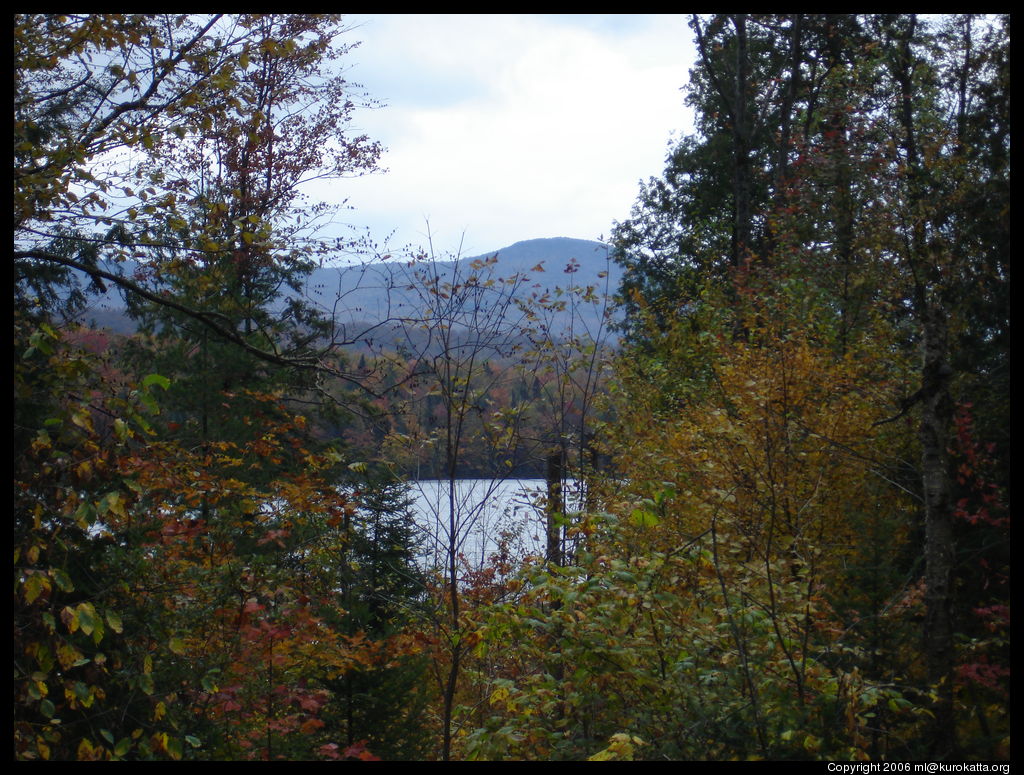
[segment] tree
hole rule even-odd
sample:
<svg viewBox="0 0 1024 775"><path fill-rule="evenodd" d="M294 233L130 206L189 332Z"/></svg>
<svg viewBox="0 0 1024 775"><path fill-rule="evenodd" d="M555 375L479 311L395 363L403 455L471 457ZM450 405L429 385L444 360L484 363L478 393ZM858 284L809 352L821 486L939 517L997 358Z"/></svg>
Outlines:
<svg viewBox="0 0 1024 775"><path fill-rule="evenodd" d="M489 413L484 404L488 390L493 387L494 372L487 373L488 360L509 356L521 347L522 313L514 302L517 289L526 281L522 276L495 277L495 259L464 262L458 259L442 263L432 255L410 265L410 290L419 295L422 319L420 327L427 340L416 353L411 370L440 401L440 422L422 441L437 449L440 478L445 481L444 500L437 513L438 541L443 567L442 615L437 621L445 663L435 666L442 703L442 759L447 761L451 754L454 709L462 662L470 644L462 603L462 551L489 493L473 493L477 505L466 505L456 485L472 432L484 435L502 463L511 459L516 440L517 414ZM508 469L503 465L488 485L506 477ZM412 347L409 328L402 332ZM401 441L416 442L406 436Z"/></svg>
<svg viewBox="0 0 1024 775"><path fill-rule="evenodd" d="M362 635L331 624L339 617L336 585L342 570L308 547L347 541L339 530L354 507L335 487L337 458L303 449L299 418L263 424L260 440L243 445L223 441L206 450L153 439L157 394L169 381L155 374L121 391L111 390L119 379L44 323L16 364L16 436L21 452L16 470L15 529L15 745L19 758L90 759L206 756L256 758L361 755L360 743L343 746L319 717L329 697L327 682L359 666L372 667L382 649ZM301 457L304 469L251 483L243 481L263 458ZM388 644L389 659L400 659L406 647Z"/></svg>
<svg viewBox="0 0 1024 775"><path fill-rule="evenodd" d="M318 564L337 567L341 592L338 628L350 636L361 633L381 646L375 663L350 670L328 683L333 695L324 716L345 730L345 745L352 746L364 740L370 750L383 759L414 760L425 758L432 740L425 718L428 699L425 655L411 650L409 630L417 626L425 612L428 577L422 565L422 536L412 511L413 502L408 485L394 480L391 473L380 467L376 470L357 465L349 486L360 507L346 517L344 525L345 543L326 541Z"/></svg>
<svg viewBox="0 0 1024 775"><path fill-rule="evenodd" d="M642 328L632 328L640 300L662 326L680 311L699 303L702 288L709 282L727 288L730 270L739 269L750 256L760 254L770 233L764 210L786 173L796 108L806 97L810 85L803 71L807 59L813 57L813 47L806 44L810 21L803 13L789 16L718 14L705 21L695 15L691 19L700 59L691 76L687 102L695 108L700 137L684 138L669 154L665 175L644 185L630 219L616 225L613 233L614 257L627 271L621 294L625 306L627 331L634 337L642 337Z"/></svg>
<svg viewBox="0 0 1024 775"><path fill-rule="evenodd" d="M696 111L697 136L684 138L669 152L665 174L644 184L630 218L616 225L613 234L614 258L627 269L620 295L626 310L626 332L641 342L644 336L641 311L663 329L676 315L693 313L708 286L729 290L732 273L742 270L748 259L762 263L779 255L777 215L786 198L802 144L845 135L842 86L869 84L871 79L860 81L850 66L861 59L859 48L867 41L855 15L825 14L767 15L721 14L691 19L700 58L691 75L686 100ZM847 225L836 247L842 256L842 243L852 232ZM847 184L833 179L833 196Z"/></svg>
<svg viewBox="0 0 1024 775"><path fill-rule="evenodd" d="M664 453L641 475L643 456L670 447L671 429L707 422L709 396L723 395L718 411L733 419L745 399L742 384L726 388L726 379L752 343L779 356L804 342L838 365L854 357L862 370L841 380L872 397L872 423L896 435L876 459L880 478L895 489L883 497L893 511L870 530L885 536L909 523L925 548L923 568L898 555L887 560L884 576L924 590L925 638L908 659L905 648L860 663L867 676L902 674L907 694L936 715L933 724L910 723L895 736L929 757L1001 750L1003 719L996 669L979 671L965 631L985 618L994 634L1003 631L990 594L979 607L978 588L954 581L978 572L972 554L981 536L966 529L999 530L1005 519L977 511L978 481L956 472L948 449L958 449L960 464L975 471L961 442L953 446L954 408L976 389L987 405L973 416L1005 419L1005 403L989 390L1006 374L1009 282L1008 116L995 94L1008 98L1006 19L950 16L932 25L912 15L827 15L785 17L732 15L692 20L701 55L689 91L702 132L678 145L663 177L644 186L632 218L615 229L617 257L628 267L622 295L628 306L631 349L621 362L628 379L627 405L643 417L664 417L664 424L623 453L625 480L650 482L649 502L663 492ZM844 590L834 571L821 577L833 604L848 617L905 605L897 588L881 593L876 575ZM874 643L906 628L906 619L855 628ZM756 707L760 675L745 668L747 699ZM1004 487L987 481L988 503L1005 509ZM773 743L763 718L752 720L763 752ZM976 202L985 202L984 237L971 222ZM848 568L868 562L871 546L860 546ZM746 521L758 533L772 522L765 513ZM741 584L741 592L721 591L741 602L759 595ZM804 485L793 479L779 491L792 500ZM767 450L772 424L766 422L755 447ZM863 514L847 512L837 525L863 524ZM992 692L986 709L968 696L976 691ZM987 567L1004 567L1005 560L985 551ZM906 432L911 412L920 412L916 434ZM692 447L692 455L704 454L721 440ZM919 499L919 510L897 496L900 490ZM744 487L740 478L724 490L737 497ZM751 381L771 404L767 383ZM686 534L695 536L710 526L697 522ZM733 353L720 350L723 335L732 341ZM746 245L747 255L737 262L736 245ZM975 639L997 649L998 637Z"/></svg>
<svg viewBox="0 0 1024 775"><path fill-rule="evenodd" d="M567 503L574 502L582 509L586 503L586 474L596 461L597 449L595 443L597 398L606 379L610 355L608 339L612 303L607 269L596 273L605 286L576 284L575 277L581 261L574 258L563 268L564 284L547 285L542 281L533 283L535 289L523 303L529 325L524 331L531 347L523 355L524 381L534 384L533 396L523 399L531 414L529 426L541 432L536 440L546 463L548 560L558 566L569 554L565 540L568 532ZM611 262L607 249L603 260ZM584 261L593 261L596 257L584 257ZM534 271L545 271L539 264Z"/></svg>
<svg viewBox="0 0 1024 775"><path fill-rule="evenodd" d="M19 15L15 27L15 84L16 446L21 463L16 472L16 750L19 758L369 757L361 741L339 746L319 718L330 694L326 684L358 665L372 665L383 648L337 626L336 576L341 571L307 550L307 543L349 541L338 530L354 507L336 487L341 455L313 443L304 421L282 406L282 378L269 368L316 368L331 337L299 303L288 302L283 325L271 325L271 302L308 267L322 245L305 242L298 186L309 176L355 174L374 168L380 147L344 133L355 102L328 66L347 49L333 42L341 30L338 16ZM76 352L73 329L61 333L48 313L67 296L68 269L84 273L96 286L113 283L164 325L164 349L180 348L182 368L132 377L121 363ZM210 363L220 343L244 353L200 399L195 428L185 428L190 407L167 390L185 384L205 358L204 388L214 373ZM217 429L215 394L238 413ZM171 421L157 419L162 398ZM393 659L406 647L388 643Z"/></svg>
<svg viewBox="0 0 1024 775"><path fill-rule="evenodd" d="M262 322L251 314L324 247L302 235L309 217L324 215L323 209L298 208L299 184L315 176L357 174L374 169L381 147L344 131L356 103L344 81L323 69L347 51L333 42L340 30L340 16L238 16L19 15L15 29L15 260L22 273L49 266L79 270L99 284L108 282L133 296L185 315L213 335L270 364L311 368L321 366L322 352L290 352L287 342L271 336L250 340ZM218 268L222 276L212 279L236 288L237 313L204 307L198 299L177 296L163 274L182 270L190 264ZM146 264L134 277L118 271L118 263L138 257ZM73 241L65 254L49 249L59 239ZM291 305L299 325L309 322Z"/></svg>
<svg viewBox="0 0 1024 775"><path fill-rule="evenodd" d="M898 91L894 128L904 165L897 183L904 202L901 254L912 307L921 334L923 355L919 390L902 404L903 411L919 401L921 408L919 431L926 534L925 545L927 594L926 651L930 680L939 688L932 752L948 756L957 751L954 693L956 654L953 582L956 559L951 467L948 452L954 408L950 387L956 374L953 364L950 328L962 320L960 279L977 264L969 257L977 250L990 257L1003 256L987 268L997 273L985 281L978 297L984 307L999 299L982 296L992 285L1008 279L1008 228L1002 228L989 235L984 248L973 241L973 229L959 211L964 193L970 195L977 186L968 177L971 164L963 150L975 139L968 121L975 87L969 74L973 65L973 19L965 16L947 27L946 55L929 60L923 50L930 38L915 15L893 19L880 19L877 26L887 42L887 71ZM1009 42L1004 31L991 30L980 57L996 65ZM950 94L942 95L940 70L946 64L959 73ZM1008 86L998 68L974 73L991 79L991 85ZM987 184L997 183L1005 168L989 166ZM992 149L997 159L1004 154L1008 137L1003 136ZM1007 317L995 329L1009 330ZM991 139L977 133L979 142Z"/></svg>
<svg viewBox="0 0 1024 775"><path fill-rule="evenodd" d="M247 419L273 415L269 406L251 396L284 390L291 399L314 397L319 372L297 367L299 361L314 362L334 340L333 321L304 297L304 281L329 246L316 239L315 223L333 208L308 202L300 187L309 180L359 174L374 170L380 148L347 132L354 107L349 85L334 72L350 47L339 42L341 30L337 17L284 14L250 18L252 38L233 77L233 112L218 116L175 141L168 140L135 174L146 178L159 176L174 193L177 204L146 267L166 291L213 316L232 334L227 341L185 314L145 300L133 300L129 308L151 337L134 343L132 358L173 378L166 404L177 437L188 443L243 439L259 432ZM275 363L252 353L278 350L289 355Z"/></svg>
<svg viewBox="0 0 1024 775"><path fill-rule="evenodd" d="M105 578L98 572L110 545L96 534L96 527L123 515L134 494L121 478L118 457L148 430L158 379L139 386L137 393L117 395L110 390L95 357L64 340L50 325L16 318L15 415L14 581L15 753L18 759L91 759L137 751L142 755L167 751L169 725L152 719L150 696L154 689L143 664L144 653L123 622L128 618L118 577Z"/></svg>

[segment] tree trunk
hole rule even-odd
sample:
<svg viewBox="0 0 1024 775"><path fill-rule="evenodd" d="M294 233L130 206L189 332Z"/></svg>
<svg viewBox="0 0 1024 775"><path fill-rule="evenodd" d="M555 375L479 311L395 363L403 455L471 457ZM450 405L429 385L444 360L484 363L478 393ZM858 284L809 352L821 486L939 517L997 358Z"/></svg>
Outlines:
<svg viewBox="0 0 1024 775"><path fill-rule="evenodd" d="M752 192L750 152L752 129L752 118L748 103L749 93L749 58L747 45L746 14L737 14L733 18L736 35L736 77L733 108L734 198L733 267L740 267L749 255L752 226L751 201Z"/></svg>
<svg viewBox="0 0 1024 775"><path fill-rule="evenodd" d="M949 758L956 750L953 698L954 652L952 617L952 572L954 557L954 543L950 488L950 475L947 449L953 405L947 386L953 371L948 360L948 314L936 285L938 256L931 254L936 248L928 246L927 221L919 217L910 232L908 260L914 280L914 299L922 330L923 352L920 426L922 492L925 512L925 553L926 613L924 649L930 682L937 692L932 733L928 742L930 758ZM932 192L918 148L913 101L915 94L914 70L917 62L911 45L917 31L917 18L912 13L904 24L894 25L894 48L889 70L900 90L898 117L904 131L901 143L906 154L908 173L908 194L912 213L927 208Z"/></svg>
<svg viewBox="0 0 1024 775"><path fill-rule="evenodd" d="M947 326L943 310L933 302L924 311L924 351L921 422L920 427L922 485L925 509L926 619L924 636L929 679L939 693L935 706L934 732L930 744L930 754L936 758L948 758L956 749L953 710L954 647L951 609L954 544L947 447L952 408L948 385L951 369L947 361Z"/></svg>
<svg viewBox="0 0 1024 775"><path fill-rule="evenodd" d="M562 491L563 467L563 454L560 448L550 453L547 459L547 504L546 509L547 531L547 549L546 553L547 561L555 565L562 565L561 536L561 525L564 520L564 505Z"/></svg>

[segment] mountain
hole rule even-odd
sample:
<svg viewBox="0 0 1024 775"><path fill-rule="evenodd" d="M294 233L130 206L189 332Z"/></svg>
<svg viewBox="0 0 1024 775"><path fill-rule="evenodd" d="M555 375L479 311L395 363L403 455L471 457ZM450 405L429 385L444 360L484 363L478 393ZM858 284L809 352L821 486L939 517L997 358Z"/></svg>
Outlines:
<svg viewBox="0 0 1024 775"><path fill-rule="evenodd" d="M606 269L608 247L600 242L562 237L533 239L517 242L510 246L474 258L485 258L496 255L500 266L503 270L507 267L517 271L530 273L536 265L543 264L547 273L562 272L572 259L580 263L578 274L581 281L586 278L588 282L597 280L597 274Z"/></svg>
<svg viewBox="0 0 1024 775"><path fill-rule="evenodd" d="M356 328L369 326L391 318L413 318L420 310L422 296L414 286L420 283L416 273L436 275L443 282L454 275L456 260L451 259L412 264L398 261L320 268L313 271L306 280L302 295L327 314L333 315L340 325ZM459 259L460 277L467 277L473 262L497 258L496 262L482 271L495 278L508 278L514 275L530 279L522 284L521 300L526 301L529 295L576 287L593 287L596 294L614 293L618 288L623 270L608 259L607 246L595 241L557 237L525 240L489 253ZM108 282L108 292L91 298L88 308L79 316L82 321L122 332L133 331L133 323L125 316L125 303L119 291ZM581 313L588 329L596 330L601 310L598 305L587 305ZM550 327L556 332L569 326L568 312L555 314ZM126 263L117 266L116 271L130 277L136 272L137 266Z"/></svg>
<svg viewBox="0 0 1024 775"><path fill-rule="evenodd" d="M617 292L622 269L608 260L606 245L593 241L558 237L522 241L489 253L458 259L460 278L468 276L472 262L496 259L494 264L482 270L482 274L495 278L509 278L516 275L530 280L521 285L526 295L561 288L593 286L596 293ZM307 298L331 309L344 308L353 319L374 320L414 312L420 303L420 295L412 286L418 284L417 274L436 274L442 282L451 279L456 268L456 260L450 259L411 264L393 261L372 264L320 269L310 275L306 291ZM336 306L337 299L342 299L344 303Z"/></svg>

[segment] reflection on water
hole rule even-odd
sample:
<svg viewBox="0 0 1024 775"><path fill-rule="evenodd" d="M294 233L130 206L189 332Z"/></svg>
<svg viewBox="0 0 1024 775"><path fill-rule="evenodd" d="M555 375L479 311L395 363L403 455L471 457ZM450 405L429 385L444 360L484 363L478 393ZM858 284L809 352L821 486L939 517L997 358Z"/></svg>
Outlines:
<svg viewBox="0 0 1024 775"><path fill-rule="evenodd" d="M546 497L546 482L542 479L509 479L505 480L461 479L455 482L454 499L450 494L447 480L423 480L410 482L417 522L425 533L425 561L428 566L445 567L453 535L456 549L474 569L482 567L491 555L502 553L511 558L543 554L546 546L544 508ZM573 510L575 483L570 481L565 487L568 508Z"/></svg>

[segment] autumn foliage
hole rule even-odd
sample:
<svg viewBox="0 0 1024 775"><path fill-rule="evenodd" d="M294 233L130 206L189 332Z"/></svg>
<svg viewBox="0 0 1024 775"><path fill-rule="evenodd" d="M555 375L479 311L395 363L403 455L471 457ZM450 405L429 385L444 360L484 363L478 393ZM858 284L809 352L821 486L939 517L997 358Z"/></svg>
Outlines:
<svg viewBox="0 0 1024 775"><path fill-rule="evenodd" d="M316 261L357 245L318 238L314 222L328 210L303 198L302 181L373 171L382 149L348 127L363 100L332 68L349 50L338 15L19 15L15 21L13 746L17 760L881 760L1008 759L1010 742L1009 30L1007 17L825 14L719 14L689 19L699 53L685 97L697 116L697 133L672 147L664 176L645 183L630 218L615 225L610 253L626 272L617 296L573 284L574 261L554 289L502 274L499 259L448 262L416 250L404 279L422 307L358 336L294 293ZM465 547L479 507L456 499L456 480L471 474L495 483L520 473L548 472L542 550L526 550L515 535L492 536L494 552L472 558ZM126 295L137 330L127 336L96 332L77 323L85 298L112 286ZM405 477L443 478L450 489L425 540Z"/></svg>

